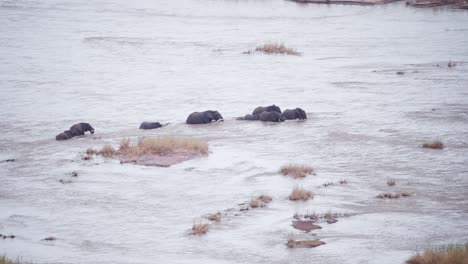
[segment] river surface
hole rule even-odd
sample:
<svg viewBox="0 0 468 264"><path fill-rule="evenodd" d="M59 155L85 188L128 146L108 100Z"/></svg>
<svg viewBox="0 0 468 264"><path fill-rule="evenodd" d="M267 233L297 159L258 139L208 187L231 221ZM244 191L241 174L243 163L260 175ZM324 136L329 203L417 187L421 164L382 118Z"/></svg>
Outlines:
<svg viewBox="0 0 468 264"><path fill-rule="evenodd" d="M428 246L468 242L468 10L409 8L402 2L380 6L302 5L280 0L85 1L81 0L55 1L0 0L0 160L15 158L15 162L0 162L0 234L14 234L17 238L0 240L0 255L41 263L400 263L416 252ZM102 158L86 161L80 157L88 147L98 148L105 144L117 145L123 138L156 137L163 135L204 138L209 142L211 154L167 168L139 166ZM309 120L274 123L238 121L234 118L249 113L258 105L278 104L282 109L300 107L306 110ZM329 212L348 213L335 224L319 224L324 228L307 233L292 228L293 214ZM190 112L216 108L224 117L226 122L207 125L189 126L183 123ZM302 56L242 54L266 42L279 42L300 52ZM90 122L97 133L65 141L56 141L54 136L78 122ZM311 165L317 174L297 180L277 174L281 165L296 163ZM222 212L222 222L211 224L206 236L190 235L193 223L216 211ZM274 201L264 208L239 213L239 204L262 194L272 195ZM327 244L313 249L288 249L285 244L290 236L300 239L319 238ZM315 198L306 202L293 202L286 199L295 185L313 191ZM170 122L170 126L150 131L137 130L142 121ZM413 196L390 200L377 199L376 194L407 191ZM422 149L421 144L435 139L442 140L446 146L443 150ZM396 179L396 186L387 186L387 179ZM455 68L446 67L450 60L456 62ZM323 187L326 182L336 182L333 186ZM42 241L51 235L56 241ZM344 179L348 184L335 184ZM79 177L70 177L74 170Z"/></svg>

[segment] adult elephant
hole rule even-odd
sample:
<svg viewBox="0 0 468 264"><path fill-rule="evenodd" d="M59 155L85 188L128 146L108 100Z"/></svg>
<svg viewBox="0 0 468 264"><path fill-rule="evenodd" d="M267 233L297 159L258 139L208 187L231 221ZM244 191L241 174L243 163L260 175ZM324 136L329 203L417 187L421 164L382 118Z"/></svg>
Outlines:
<svg viewBox="0 0 468 264"><path fill-rule="evenodd" d="M261 121L279 122L281 122L285 121L285 117L282 116L281 113L279 113L275 111L269 112L265 111L261 113L259 117Z"/></svg>
<svg viewBox="0 0 468 264"><path fill-rule="evenodd" d="M166 126L170 123L162 124L158 122L142 122L139 128L144 130L160 128L161 127Z"/></svg>
<svg viewBox="0 0 468 264"><path fill-rule="evenodd" d="M248 114L243 117L239 117L235 119L240 120L248 120L253 121L258 120L260 119L260 115L258 114L253 115L249 114Z"/></svg>
<svg viewBox="0 0 468 264"><path fill-rule="evenodd" d="M297 109L288 109L284 110L282 114L287 120L300 119L300 120L307 119L307 116L304 110L300 108L295 108Z"/></svg>
<svg viewBox="0 0 468 264"><path fill-rule="evenodd" d="M95 131L93 127L88 123L78 123L69 128L73 136L78 136L83 135L88 131L92 134L94 134Z"/></svg>
<svg viewBox="0 0 468 264"><path fill-rule="evenodd" d="M223 117L221 115L218 111L208 110L207 111L199 112L194 112L189 115L186 121L187 124L205 124L210 123L214 121L219 121L217 120L223 121Z"/></svg>
<svg viewBox="0 0 468 264"><path fill-rule="evenodd" d="M67 130L61 133L56 136L56 140L65 140L69 139L73 137L72 132L69 130Z"/></svg>
<svg viewBox="0 0 468 264"><path fill-rule="evenodd" d="M275 105L270 105L272 106L265 106L267 107L260 106L254 109L252 115L260 114L265 111L270 112L277 112L281 114L282 113L280 107L279 107Z"/></svg>

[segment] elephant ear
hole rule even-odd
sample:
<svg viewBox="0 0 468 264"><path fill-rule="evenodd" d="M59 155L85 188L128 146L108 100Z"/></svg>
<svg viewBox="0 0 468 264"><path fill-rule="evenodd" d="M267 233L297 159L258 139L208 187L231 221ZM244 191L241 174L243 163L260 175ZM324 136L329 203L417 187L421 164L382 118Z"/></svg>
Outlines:
<svg viewBox="0 0 468 264"><path fill-rule="evenodd" d="M212 112L214 111L208 111L204 113L204 115L205 123L209 123L213 121L214 117Z"/></svg>

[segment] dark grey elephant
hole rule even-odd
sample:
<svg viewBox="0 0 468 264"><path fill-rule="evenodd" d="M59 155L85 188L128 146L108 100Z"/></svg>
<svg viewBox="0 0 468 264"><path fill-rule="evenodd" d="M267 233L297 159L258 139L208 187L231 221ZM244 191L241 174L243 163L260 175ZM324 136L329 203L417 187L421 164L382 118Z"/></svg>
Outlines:
<svg viewBox="0 0 468 264"><path fill-rule="evenodd" d="M207 111L201 112L194 112L189 115L186 121L187 124L205 124L210 123L214 121L223 121L223 117L221 115L218 111L208 110Z"/></svg>
<svg viewBox="0 0 468 264"><path fill-rule="evenodd" d="M67 130L61 133L56 136L56 140L66 140L72 138L73 136L72 132L69 130Z"/></svg>
<svg viewBox="0 0 468 264"><path fill-rule="evenodd" d="M252 121L261 119L260 118L260 115L258 114L253 115L249 114L248 114L243 117L239 117L235 119L240 120L248 120Z"/></svg>
<svg viewBox="0 0 468 264"><path fill-rule="evenodd" d="M83 135L88 131L92 134L94 134L95 131L93 127L88 123L80 123L76 124L69 128L73 136L76 136Z"/></svg>
<svg viewBox="0 0 468 264"><path fill-rule="evenodd" d="M270 105L272 106L268 106L264 107L260 106L256 108L255 109L251 115L260 114L265 111L270 112L277 112L281 114L281 108L275 105Z"/></svg>
<svg viewBox="0 0 468 264"><path fill-rule="evenodd" d="M297 109L286 109L282 114L287 120L300 119L300 120L307 119L307 116L304 110L300 108L295 108Z"/></svg>
<svg viewBox="0 0 468 264"><path fill-rule="evenodd" d="M148 130L149 129L154 129L169 125L169 123L163 124L162 124L158 122L142 122L139 128L140 129Z"/></svg>
<svg viewBox="0 0 468 264"><path fill-rule="evenodd" d="M279 113L275 111L271 112L270 112L265 111L261 113L260 116L259 115L261 121L282 122L286 120L286 118Z"/></svg>

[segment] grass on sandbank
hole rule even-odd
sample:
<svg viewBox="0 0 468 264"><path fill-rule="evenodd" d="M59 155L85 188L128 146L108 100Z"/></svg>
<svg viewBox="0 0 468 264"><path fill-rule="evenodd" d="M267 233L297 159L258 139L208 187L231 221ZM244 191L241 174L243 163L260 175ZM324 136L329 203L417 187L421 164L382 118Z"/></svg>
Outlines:
<svg viewBox="0 0 468 264"><path fill-rule="evenodd" d="M406 261L406 264L464 264L468 263L468 243L463 245L461 244L447 245L435 248L428 248L424 250L421 254L417 254Z"/></svg>
<svg viewBox="0 0 468 264"><path fill-rule="evenodd" d="M293 201L301 200L306 201L310 198L313 198L313 194L309 191L307 191L300 187L295 187L289 196L289 199Z"/></svg>
<svg viewBox="0 0 468 264"><path fill-rule="evenodd" d="M282 54L299 56L302 54L301 53L293 49L285 47L285 45L284 44L274 43L266 43L266 44L256 47L255 51L264 52L262 53L269 54Z"/></svg>
<svg viewBox="0 0 468 264"><path fill-rule="evenodd" d="M313 168L309 166L305 165L295 164L290 164L288 165L283 165L280 169L280 173L284 175L285 176L290 176L294 178L303 178L307 175L313 173Z"/></svg>

